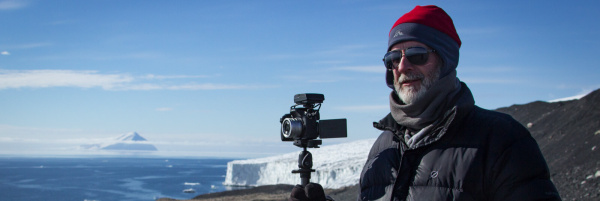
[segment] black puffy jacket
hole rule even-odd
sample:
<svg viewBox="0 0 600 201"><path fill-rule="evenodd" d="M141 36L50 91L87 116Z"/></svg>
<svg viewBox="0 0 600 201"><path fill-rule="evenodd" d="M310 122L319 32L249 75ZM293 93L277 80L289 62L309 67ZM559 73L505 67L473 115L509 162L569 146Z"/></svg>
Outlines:
<svg viewBox="0 0 600 201"><path fill-rule="evenodd" d="M375 127L384 131L373 145L361 174L360 183L361 190L358 200L408 200L412 201L433 200L491 200L504 201L561 200L558 192L550 179L549 169L536 142L524 127L508 115L479 108L472 103L457 105L448 111L441 122L429 136L409 146L404 139L405 128L397 124L390 114L378 123L374 123ZM463 84L461 99L473 99L469 89Z"/></svg>

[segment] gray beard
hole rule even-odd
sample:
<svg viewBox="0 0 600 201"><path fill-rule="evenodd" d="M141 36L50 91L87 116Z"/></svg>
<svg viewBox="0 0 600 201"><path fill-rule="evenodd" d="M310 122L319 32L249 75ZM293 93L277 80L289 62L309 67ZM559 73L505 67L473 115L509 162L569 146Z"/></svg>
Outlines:
<svg viewBox="0 0 600 201"><path fill-rule="evenodd" d="M439 80L440 72L440 68L439 68L433 72L428 76L426 78L422 73L413 72L406 74L402 74L398 79L394 81L394 86L399 97L406 105L411 104L416 102L424 96L428 89L432 86ZM404 87L401 86L401 83L406 80L423 79L418 89L414 86Z"/></svg>

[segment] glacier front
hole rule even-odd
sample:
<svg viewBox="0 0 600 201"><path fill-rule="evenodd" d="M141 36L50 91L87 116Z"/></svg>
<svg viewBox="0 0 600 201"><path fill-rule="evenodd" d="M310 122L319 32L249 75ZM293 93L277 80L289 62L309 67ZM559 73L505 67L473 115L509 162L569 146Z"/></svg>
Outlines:
<svg viewBox="0 0 600 201"><path fill-rule="evenodd" d="M313 167L316 171L311 174L310 182L319 183L325 188L339 188L353 185L358 183L361 171L365 163L370 149L376 139L369 139L334 145L324 146L315 149L309 148L308 150L313 154ZM300 184L301 180L299 174L291 174L292 170L298 169L298 156L301 151L275 156L263 158L242 160L236 160L228 162L226 176L223 185L238 186L255 186L279 184Z"/></svg>

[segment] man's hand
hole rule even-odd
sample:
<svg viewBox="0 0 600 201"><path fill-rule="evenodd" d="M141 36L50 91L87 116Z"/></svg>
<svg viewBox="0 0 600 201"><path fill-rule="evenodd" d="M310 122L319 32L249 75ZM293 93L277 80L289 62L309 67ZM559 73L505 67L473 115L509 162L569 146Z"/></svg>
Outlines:
<svg viewBox="0 0 600 201"><path fill-rule="evenodd" d="M289 201L327 201L327 199L322 186L320 184L314 183L310 183L303 187L301 185L297 185L293 188L290 196Z"/></svg>

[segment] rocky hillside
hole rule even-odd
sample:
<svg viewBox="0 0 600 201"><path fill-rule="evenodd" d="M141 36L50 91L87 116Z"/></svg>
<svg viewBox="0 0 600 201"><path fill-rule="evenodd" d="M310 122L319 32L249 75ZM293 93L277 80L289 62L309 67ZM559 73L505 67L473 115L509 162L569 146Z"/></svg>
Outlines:
<svg viewBox="0 0 600 201"><path fill-rule="evenodd" d="M600 90L597 90L578 100L549 103L540 101L522 105L514 105L509 107L496 109L498 111L512 115L518 121L527 127L537 141L549 165L553 180L559 191L563 200L600 200Z"/></svg>

